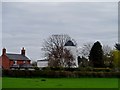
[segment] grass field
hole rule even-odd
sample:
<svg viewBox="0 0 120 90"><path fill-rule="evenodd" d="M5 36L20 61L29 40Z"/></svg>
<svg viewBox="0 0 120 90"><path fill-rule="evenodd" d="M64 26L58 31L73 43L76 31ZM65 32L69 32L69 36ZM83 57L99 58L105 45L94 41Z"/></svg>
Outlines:
<svg viewBox="0 0 120 90"><path fill-rule="evenodd" d="M118 79L116 78L16 78L4 77L2 80L2 87L5 88L117 88L118 86Z"/></svg>

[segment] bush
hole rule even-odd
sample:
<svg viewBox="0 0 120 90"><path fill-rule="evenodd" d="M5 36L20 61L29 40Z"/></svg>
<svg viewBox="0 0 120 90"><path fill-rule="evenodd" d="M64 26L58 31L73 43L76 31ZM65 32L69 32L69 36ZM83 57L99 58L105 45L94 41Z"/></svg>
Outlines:
<svg viewBox="0 0 120 90"><path fill-rule="evenodd" d="M60 71L79 71L79 68L70 68L64 67L66 68L62 67L45 67L41 69L43 70L47 70Z"/></svg>
<svg viewBox="0 0 120 90"><path fill-rule="evenodd" d="M34 67L35 70L40 70L39 67Z"/></svg>
<svg viewBox="0 0 120 90"><path fill-rule="evenodd" d="M109 68L94 68L93 71L98 72L108 72L113 71Z"/></svg>
<svg viewBox="0 0 120 90"><path fill-rule="evenodd" d="M79 68L64 68L64 71L71 71L71 72L75 71L79 71Z"/></svg>
<svg viewBox="0 0 120 90"><path fill-rule="evenodd" d="M103 77L107 78L108 76L108 78L113 77L119 78L120 76L120 72L101 72L103 71L99 72L93 72L95 71L90 72L76 71L61 71L47 70L32 70L34 71L26 70L3 70L2 74L3 76L16 77L41 77L45 78L43 77L51 78L55 78L68 77L66 78L73 77L79 78L84 77Z"/></svg>
<svg viewBox="0 0 120 90"><path fill-rule="evenodd" d="M79 71L87 72L85 71L93 71L93 67L81 67L80 66Z"/></svg>

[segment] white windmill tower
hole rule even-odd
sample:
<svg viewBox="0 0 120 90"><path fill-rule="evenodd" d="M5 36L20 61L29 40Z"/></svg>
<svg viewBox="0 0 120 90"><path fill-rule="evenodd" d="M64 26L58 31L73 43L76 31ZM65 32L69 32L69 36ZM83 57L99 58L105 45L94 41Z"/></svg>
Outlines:
<svg viewBox="0 0 120 90"><path fill-rule="evenodd" d="M75 43L74 44L72 40L70 40L66 42L64 46L66 49L70 50L70 51L73 56L75 60L74 61L75 65L72 67L76 67L74 68L78 67L78 61L77 56L78 58L77 54L78 56L77 51L77 45Z"/></svg>

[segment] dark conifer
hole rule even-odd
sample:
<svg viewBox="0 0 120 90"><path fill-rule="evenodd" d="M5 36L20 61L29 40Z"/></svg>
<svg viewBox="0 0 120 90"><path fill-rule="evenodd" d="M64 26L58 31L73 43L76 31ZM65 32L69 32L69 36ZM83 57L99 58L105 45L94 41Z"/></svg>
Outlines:
<svg viewBox="0 0 120 90"><path fill-rule="evenodd" d="M94 67L103 67L104 66L103 55L102 44L101 46L100 41L99 43L98 41L94 43L93 47L92 47L89 55L89 59L93 66Z"/></svg>
<svg viewBox="0 0 120 90"><path fill-rule="evenodd" d="M116 49L120 51L120 44L119 43L117 44L116 42L115 47Z"/></svg>

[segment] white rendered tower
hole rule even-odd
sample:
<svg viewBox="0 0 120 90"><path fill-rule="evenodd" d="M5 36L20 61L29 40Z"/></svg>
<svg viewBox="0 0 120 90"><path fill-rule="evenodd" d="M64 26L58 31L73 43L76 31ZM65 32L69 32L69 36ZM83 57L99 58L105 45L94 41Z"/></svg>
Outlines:
<svg viewBox="0 0 120 90"><path fill-rule="evenodd" d="M78 63L77 56L78 58L77 53L77 46L70 40L66 42L64 46L66 49L70 50L70 51L73 56L75 60L74 61L75 65L73 67L77 68L78 67Z"/></svg>

